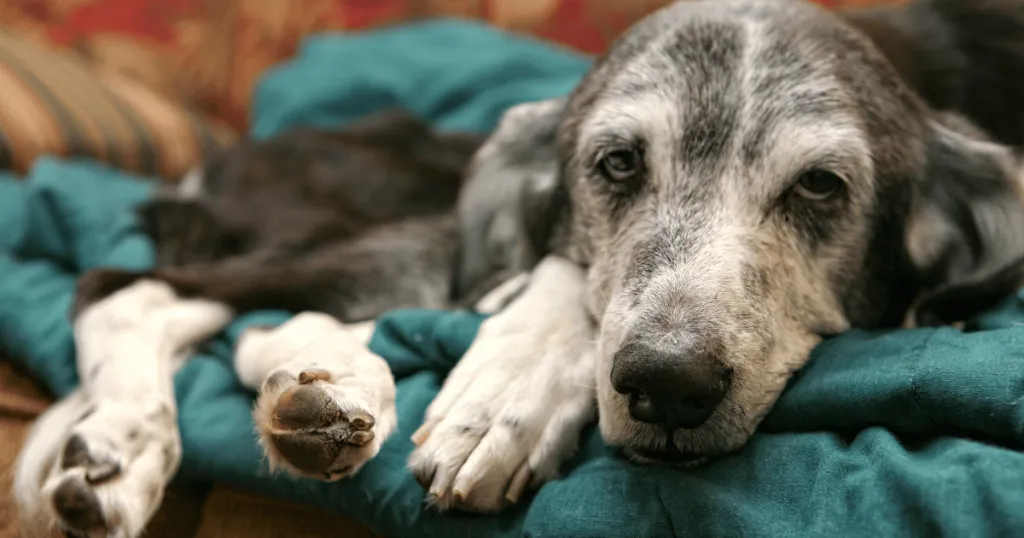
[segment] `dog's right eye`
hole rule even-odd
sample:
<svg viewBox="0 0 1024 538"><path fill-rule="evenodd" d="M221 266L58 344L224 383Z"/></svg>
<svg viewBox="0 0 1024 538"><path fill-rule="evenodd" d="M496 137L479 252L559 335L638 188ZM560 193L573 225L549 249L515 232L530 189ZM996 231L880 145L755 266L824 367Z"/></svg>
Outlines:
<svg viewBox="0 0 1024 538"><path fill-rule="evenodd" d="M599 167L602 174L609 180L615 182L624 182L632 180L639 174L642 165L640 153L634 149L619 149L611 152L605 155L599 162Z"/></svg>
<svg viewBox="0 0 1024 538"><path fill-rule="evenodd" d="M819 201L828 199L837 193L843 188L844 184L843 180L837 175L831 172L823 170L816 169L803 173L798 180L794 188L794 192L802 197L810 200Z"/></svg>

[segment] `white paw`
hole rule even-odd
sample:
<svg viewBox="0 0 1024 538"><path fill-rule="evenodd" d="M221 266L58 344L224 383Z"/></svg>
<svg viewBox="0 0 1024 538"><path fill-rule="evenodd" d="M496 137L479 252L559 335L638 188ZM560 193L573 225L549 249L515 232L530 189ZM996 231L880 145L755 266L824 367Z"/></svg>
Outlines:
<svg viewBox="0 0 1024 538"><path fill-rule="evenodd" d="M181 451L174 409L156 402L118 402L100 401L85 411L85 417L72 427L56 461L42 487L43 498L48 499L56 517L57 524L68 536L97 537L132 537L140 535L149 519L160 505L166 483L172 478L180 463Z"/></svg>
<svg viewBox="0 0 1024 538"><path fill-rule="evenodd" d="M523 295L505 311L485 321L474 343L451 373L437 397L427 410L424 424L412 437L417 446L408 463L420 484L427 490L427 502L441 510L456 508L480 512L498 511L507 502L516 503L527 485L536 486L556 476L559 466L575 451L581 430L595 415L593 329L576 289L575 272L559 273L564 281L532 282ZM564 284L561 290L552 290L550 284Z"/></svg>
<svg viewBox="0 0 1024 538"><path fill-rule="evenodd" d="M69 536L95 538L132 538L140 535L162 500L164 489L180 464L181 448L172 383L174 361L182 357L186 348L207 338L231 320L231 311L218 303L178 298L166 284L140 279L129 273L99 270L84 277L78 289L113 291L108 297L96 292L78 313L74 323L78 368L83 385L73 395L57 404L38 422L52 431L34 428L25 447L39 447L47 452L45 459L25 457L19 459L19 504L39 527L57 527Z"/></svg>
<svg viewBox="0 0 1024 538"><path fill-rule="evenodd" d="M344 325L323 314L303 313L275 329L251 329L242 336L236 356L236 369L244 376L269 371L262 383L254 410L254 419L271 468L282 468L296 475L326 481L337 480L354 474L379 452L381 445L397 425L394 380L385 361L371 352Z"/></svg>

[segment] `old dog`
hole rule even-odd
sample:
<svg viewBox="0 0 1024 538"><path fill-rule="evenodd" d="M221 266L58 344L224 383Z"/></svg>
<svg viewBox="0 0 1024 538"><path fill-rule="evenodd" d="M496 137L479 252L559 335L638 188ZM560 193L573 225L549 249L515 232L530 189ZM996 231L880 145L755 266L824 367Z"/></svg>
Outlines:
<svg viewBox="0 0 1024 538"><path fill-rule="evenodd" d="M459 275L466 287L490 272L532 269L530 285L506 310L490 318L429 409L410 464L433 503L490 512L515 499L527 480L536 485L553 476L596 409L602 438L636 462L696 464L742 447L818 341L847 329L955 323L997 303L1021 286L1024 239L1024 205L1017 150L1024 139L1024 4L1018 1L918 0L898 9L834 13L805 2L776 0L678 2L649 17L619 39L567 98L521 106L508 112L500 128L477 154L461 205L464 241L504 246L466 249ZM518 190L518 207L502 201Z"/></svg>
<svg viewBox="0 0 1024 538"><path fill-rule="evenodd" d="M470 296L516 274L524 285L485 322L471 348L449 376L416 433L409 466L436 508L492 512L554 476L596 414L603 438L639 463L696 464L742 447L818 341L847 329L958 322L996 303L1022 284L1024 201L1016 149L1024 137L1024 4L1010 0L919 0L899 9L836 14L799 0L698 0L670 5L630 29L566 98L514 107L474 157L458 202L460 240L450 296ZM340 457L337 447L378 446L389 431L390 377L372 369L373 358L332 318L309 313L271 334L257 333L238 349L240 373L263 391L256 418L293 431L316 433L314 441L269 443L270 458L304 476L331 480L349 475L376 452L371 449ZM22 464L25 504L49 507L51 520L84 536L130 536L140 532L155 505L135 506L128 495L165 485L169 472L143 460L174 444L174 436L88 430L88 417L75 416L54 427L50 461ZM271 285L263 296L239 287L227 272L219 287L188 267L139 275L106 271L84 277L76 317L77 336L118 329L166 355L219 329L234 312L297 296ZM110 320L150 304L160 305L159 321L141 328ZM315 340L327 343L305 357L294 346ZM71 479L75 495L58 497L59 484ZM318 411L326 406L339 412L328 422ZM152 384L166 377L153 371ZM171 420L160 431L175 431Z"/></svg>

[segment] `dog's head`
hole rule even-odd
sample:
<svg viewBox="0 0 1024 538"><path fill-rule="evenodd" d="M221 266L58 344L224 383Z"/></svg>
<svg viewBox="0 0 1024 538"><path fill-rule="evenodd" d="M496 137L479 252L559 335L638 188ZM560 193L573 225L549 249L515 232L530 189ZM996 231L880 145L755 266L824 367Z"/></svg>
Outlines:
<svg viewBox="0 0 1024 538"><path fill-rule="evenodd" d="M567 101L534 105L533 112L557 119L556 156L547 163L568 194L566 239L552 246L589 267L590 303L600 322L598 388L601 430L606 440L640 459L689 461L730 451L744 444L818 341L850 327L898 326L915 304L919 321L949 322L978 312L1019 284L1024 216L1015 160L1005 147L987 141L962 118L935 114L920 100L872 43L834 14L799 1L707 0L674 4L638 24L597 63ZM488 145L499 147L524 139L511 129L499 129Z"/></svg>

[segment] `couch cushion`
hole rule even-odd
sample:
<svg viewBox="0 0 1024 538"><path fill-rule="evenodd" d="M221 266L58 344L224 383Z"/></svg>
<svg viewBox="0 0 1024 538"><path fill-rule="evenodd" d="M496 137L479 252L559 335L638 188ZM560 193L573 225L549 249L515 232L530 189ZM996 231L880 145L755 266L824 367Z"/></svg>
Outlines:
<svg viewBox="0 0 1024 538"><path fill-rule="evenodd" d="M215 149L235 138L230 130L160 96L131 79L109 72L97 72L75 54L54 52L0 29L0 138L0 168L24 173L39 156L46 154L65 156L87 156L142 175L176 179Z"/></svg>

